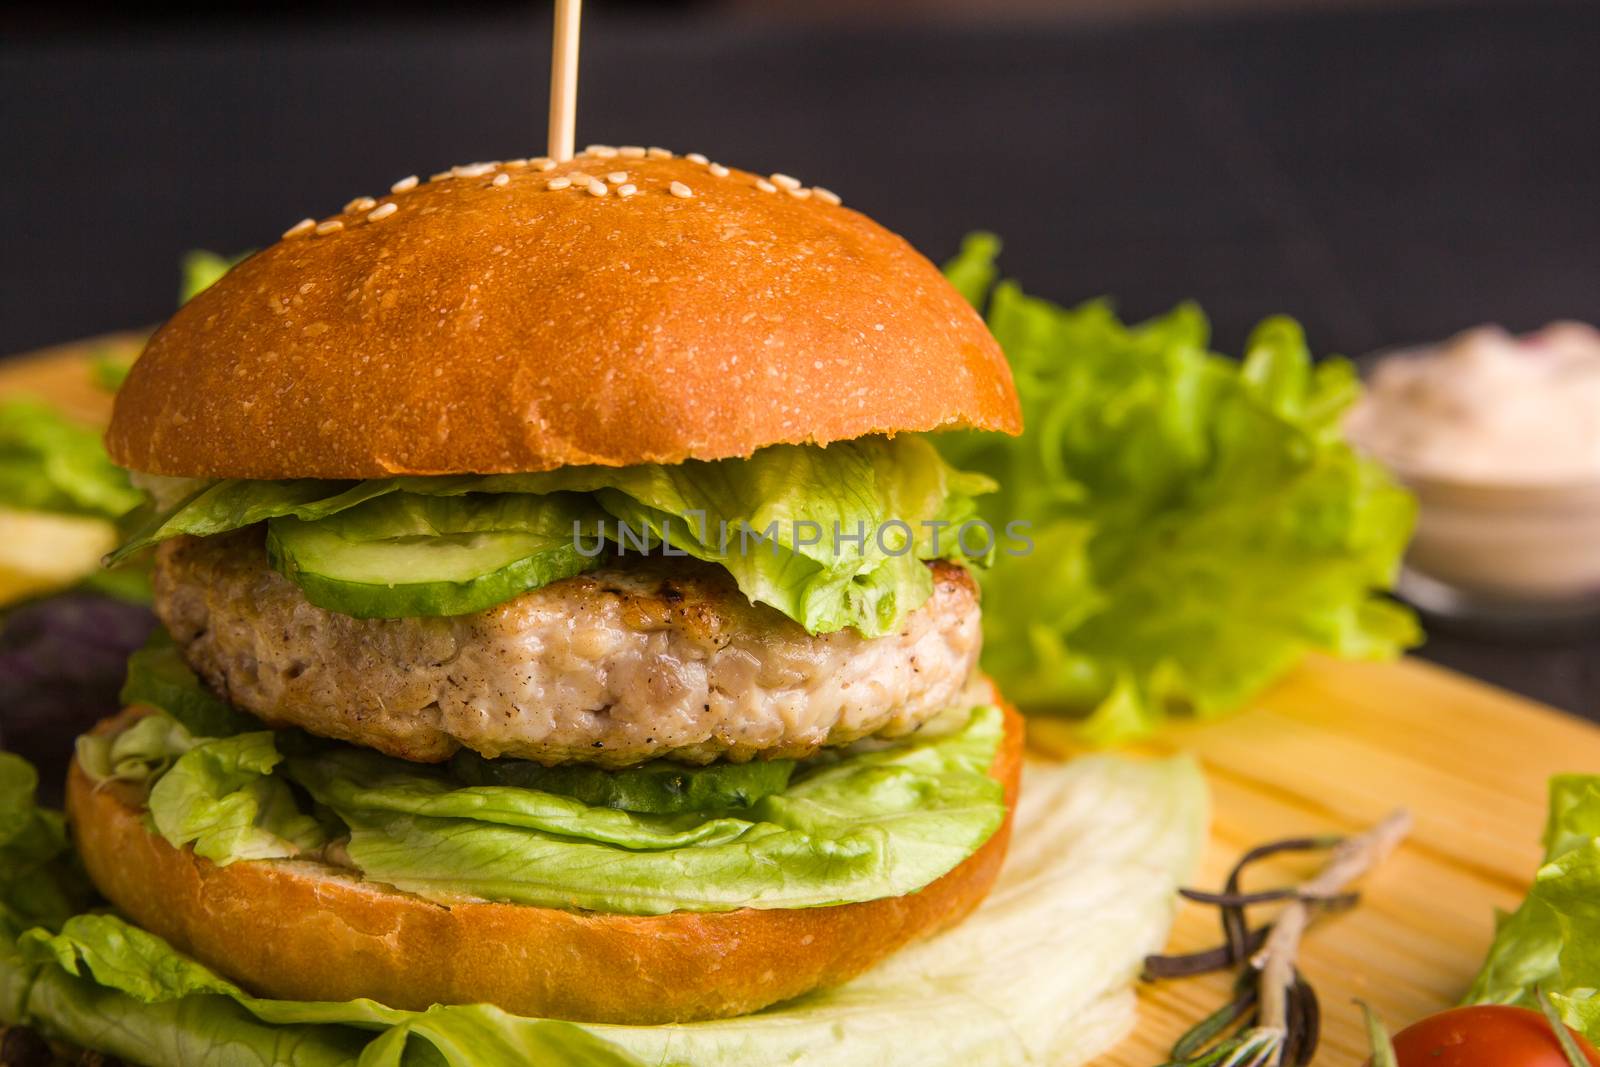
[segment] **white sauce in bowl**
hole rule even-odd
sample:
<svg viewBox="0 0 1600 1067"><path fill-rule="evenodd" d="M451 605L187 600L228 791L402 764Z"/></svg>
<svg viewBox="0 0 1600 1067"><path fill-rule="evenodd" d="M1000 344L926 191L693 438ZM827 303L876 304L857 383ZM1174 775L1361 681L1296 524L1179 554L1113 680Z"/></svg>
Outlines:
<svg viewBox="0 0 1600 1067"><path fill-rule="evenodd" d="M1364 448L1403 473L1463 483L1535 486L1600 480L1600 331L1581 323L1561 322L1520 338L1492 325L1468 331L1434 347L1395 354L1382 360L1370 378L1366 396L1349 417L1350 436Z"/></svg>

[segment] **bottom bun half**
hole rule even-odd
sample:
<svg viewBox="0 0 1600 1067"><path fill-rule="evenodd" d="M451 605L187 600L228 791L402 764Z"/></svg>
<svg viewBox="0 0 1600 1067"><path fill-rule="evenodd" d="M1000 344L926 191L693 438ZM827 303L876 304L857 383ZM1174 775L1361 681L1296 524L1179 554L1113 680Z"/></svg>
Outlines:
<svg viewBox="0 0 1600 1067"><path fill-rule="evenodd" d="M1009 840L1022 759L1024 729L1016 710L1003 704L1007 731L990 773L1004 784L1008 815L984 846L944 876L911 895L828 907L629 916L485 902L439 904L316 862L248 861L220 867L147 831L137 797L114 784L97 789L75 761L68 775L67 806L78 850L97 888L128 918L261 997L307 1001L342 1001L366 997L399 1009L422 1010L434 1004L490 1003L517 1015L624 1024L684 1022L745 1014L801 994L847 981L909 943L960 921L985 897L998 875Z"/></svg>

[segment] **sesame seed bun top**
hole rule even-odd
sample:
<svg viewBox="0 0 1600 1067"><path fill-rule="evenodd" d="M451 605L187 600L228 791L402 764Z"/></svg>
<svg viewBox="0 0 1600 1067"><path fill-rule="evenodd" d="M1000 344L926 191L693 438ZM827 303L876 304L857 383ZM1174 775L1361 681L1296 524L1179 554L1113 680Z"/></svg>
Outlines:
<svg viewBox="0 0 1600 1067"><path fill-rule="evenodd" d="M118 396L106 443L118 464L153 474L216 478L369 478L389 475L535 471L582 463L622 465L742 456L776 443L823 443L874 434L966 427L1018 433L1021 419L1007 363L980 319L933 266L901 239L821 190L661 152L595 147L568 163L475 164L420 183L403 179L383 198L357 198L337 217L304 221L187 304L153 336Z"/></svg>

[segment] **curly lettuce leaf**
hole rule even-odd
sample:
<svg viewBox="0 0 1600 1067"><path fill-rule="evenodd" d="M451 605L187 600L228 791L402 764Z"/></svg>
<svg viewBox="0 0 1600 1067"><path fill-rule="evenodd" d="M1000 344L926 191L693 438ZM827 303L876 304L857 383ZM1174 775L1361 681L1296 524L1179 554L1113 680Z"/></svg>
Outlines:
<svg viewBox="0 0 1600 1067"><path fill-rule="evenodd" d="M0 506L20 510L117 520L139 505L143 496L130 485L126 473L111 463L103 448L98 430L72 421L50 406L24 397L0 401Z"/></svg>
<svg viewBox="0 0 1600 1067"><path fill-rule="evenodd" d="M1150 762L1095 756L1066 765L1028 766L1010 856L995 890L973 916L951 930L917 943L850 983L740 1018L669 1026L580 1025L517 1017L486 1005L438 1006L424 1012L402 1012L368 1001L309 1003L254 998L149 934L112 915L83 915L0 943L0 1022L30 1025L53 1037L138 1062L192 1065L351 1064L367 1067L516 1067L528 1063L589 1067L731 1067L782 1062L797 1067L1009 1067L1032 1064L1068 1067L1092 1061L1134 1025L1133 981L1144 955L1163 944L1175 905L1174 887L1190 876L1205 841L1207 797L1198 767L1187 758Z"/></svg>
<svg viewBox="0 0 1600 1067"><path fill-rule="evenodd" d="M226 273L253 253L245 252L229 258L207 250L192 250L183 257L181 264L181 281L179 291L179 305L185 304L221 279Z"/></svg>
<svg viewBox="0 0 1600 1067"><path fill-rule="evenodd" d="M313 815L302 812L287 780L271 773L282 759L272 731L257 731L201 741L177 756L169 769L155 780L146 803L157 833L176 847L191 845L195 853L220 865L246 860L292 857L322 846L328 838L322 825Z"/></svg>
<svg viewBox="0 0 1600 1067"><path fill-rule="evenodd" d="M268 732L215 700L162 634L131 660L124 695L150 713L116 731L79 738L79 763L94 780L120 779L145 785L150 825L166 840L223 865L246 860L326 854L378 881L439 898L466 895L525 904L644 914L676 910L713 911L741 907L808 907L902 895L928 884L966 859L994 833L1004 816L1003 788L988 773L1003 736L1002 715L992 706L981 707L891 746L771 765L694 767L661 761L623 772L600 772L613 783L599 788L580 771L534 768L521 761L461 757L440 766L418 764L295 731Z"/></svg>
<svg viewBox="0 0 1600 1067"><path fill-rule="evenodd" d="M133 358L105 352L99 352L94 355L90 364L90 374L95 385L106 392L114 394L121 388L132 368Z"/></svg>
<svg viewBox="0 0 1600 1067"><path fill-rule="evenodd" d="M745 763L718 762L704 766L691 766L669 759L657 759L632 767L613 770L585 764L543 765L533 761L506 757L490 759L464 748L451 759L451 771L461 783L473 786L496 785L530 789L576 798L588 805L646 814L669 814L699 811L749 808L762 798L786 790L798 764L794 759L753 760Z"/></svg>
<svg viewBox="0 0 1600 1067"><path fill-rule="evenodd" d="M12 753L0 751L0 958L9 942L25 929L36 925L56 930L67 918L87 905L92 896L88 881L75 859L67 835L65 821L60 812L36 805L38 778L32 764Z"/></svg>
<svg viewBox="0 0 1600 1067"><path fill-rule="evenodd" d="M162 710L194 737L215 738L227 737L259 728L259 722L213 694L185 662L176 644L164 628L158 626L151 633L144 646L127 657L125 678L119 696L120 707L145 706Z"/></svg>
<svg viewBox="0 0 1600 1067"><path fill-rule="evenodd" d="M1242 362L1211 353L1205 316L1190 304L1141 325L1125 326L1101 300L1068 309L1031 297L1007 281L989 293L987 322L1012 362L1027 429L1019 439L961 433L939 439L951 463L990 474L1003 488L980 504L993 524L1025 519L1033 551L1001 554L980 578L984 591L985 667L1026 710L1083 717L1089 738L1107 743L1145 734L1175 711L1210 716L1236 708L1312 649L1365 659L1391 656L1420 639L1413 615L1385 597L1414 522L1415 503L1379 466L1355 454L1341 437L1340 417L1358 395L1359 381L1345 360L1313 361L1298 325L1285 318L1268 319L1254 331ZM946 272L982 303L999 243L984 234L970 240Z"/></svg>
<svg viewBox="0 0 1600 1067"><path fill-rule="evenodd" d="M298 734L254 731L216 739L196 739L165 714L148 715L121 733L83 740L82 765L92 776L149 782L148 817L163 839L219 863L298 856L324 847L333 835L317 816L336 822L341 860L371 879L437 899L465 895L513 903L633 914L828 905L903 895L927 885L960 864L994 834L1004 815L1002 788L988 773L1004 729L998 708L977 708L961 730L800 769L788 785L745 805L657 814L634 812L524 786L464 783L449 765L421 765ZM719 774L718 768L683 768L682 778ZM302 810L290 783L315 801L315 810Z"/></svg>
<svg viewBox="0 0 1600 1067"><path fill-rule="evenodd" d="M588 805L574 798L514 787L463 787L411 765L345 747L291 763L288 775L349 826L349 859L365 876L427 896L467 895L539 906L572 907L628 914L822 906L897 896L922 888L960 864L994 834L1005 814L1001 787L987 772L1002 737L1001 713L993 706L976 709L966 727L948 736L851 756L799 776L786 790L763 797L748 809L673 815L647 815Z"/></svg>
<svg viewBox="0 0 1600 1067"><path fill-rule="evenodd" d="M763 449L748 458L615 468L579 466L532 474L393 478L352 483L309 480L275 482L227 481L210 484L144 525L109 559L114 562L154 543L181 534L209 536L270 520L320 522L395 492L458 499L471 494L587 494L612 521L603 530L618 552L662 547L725 567L749 600L770 605L816 634L852 627L871 637L890 633L932 593L931 579L922 560L963 557L962 547L950 528L976 514L973 498L995 488L989 478L951 468L928 441L912 434L892 438L872 437L820 447L779 445Z"/></svg>
<svg viewBox="0 0 1600 1067"><path fill-rule="evenodd" d="M1483 967L1465 998L1466 1003L1515 1004L1537 1010L1536 987L1542 987L1568 1023L1593 1042L1600 1041L1600 879L1600 776L1572 774L1551 779L1549 812L1544 836L1545 858L1523 903L1515 912L1500 917L1494 939Z"/></svg>
<svg viewBox="0 0 1600 1067"><path fill-rule="evenodd" d="M0 604L19 601L67 587L86 578L104 591L126 599L149 600L142 572L119 571L97 574L99 559L118 541L115 521L139 505L142 495L132 487L125 472L111 464L94 429L71 420L45 403L23 398L0 400Z"/></svg>
<svg viewBox="0 0 1600 1067"><path fill-rule="evenodd" d="M78 736L74 747L77 763L94 782L119 782L144 785L163 775L178 759L198 742L177 720L165 715L148 715L120 731L91 733Z"/></svg>
<svg viewBox="0 0 1600 1067"><path fill-rule="evenodd" d="M0 1020L34 1025L50 1036L139 1063L263 1066L276 1065L391 1067L454 1065L570 1064L574 1067L640 1067L641 1061L573 1023L515 1018L486 1005L435 1008L427 1012L401 1012L364 999L334 1004L256 999L151 934L111 914L82 914L70 918L59 932L31 929L15 942L12 972L32 971L20 1006ZM0 956L0 982L9 964Z"/></svg>

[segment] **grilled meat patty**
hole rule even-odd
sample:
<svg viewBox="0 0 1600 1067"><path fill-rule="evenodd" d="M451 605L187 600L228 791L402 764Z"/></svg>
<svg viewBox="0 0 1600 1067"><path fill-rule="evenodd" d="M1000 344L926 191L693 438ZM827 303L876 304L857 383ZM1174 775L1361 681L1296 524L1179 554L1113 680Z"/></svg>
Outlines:
<svg viewBox="0 0 1600 1067"><path fill-rule="evenodd" d="M614 565L534 590L483 612L450 618L357 619L318 608L268 564L259 530L202 539L181 538L161 546L155 565L155 609L198 673L222 696L274 726L295 726L419 762L441 762L462 746L488 756L511 755L547 763L586 762L615 768L666 756L690 762L800 756L867 737L904 735L956 703L976 666L981 638L977 588L965 569L947 562L932 563L935 593L893 634L869 640L852 630L814 636L772 608L748 602L724 569L686 559L623 558Z"/></svg>

